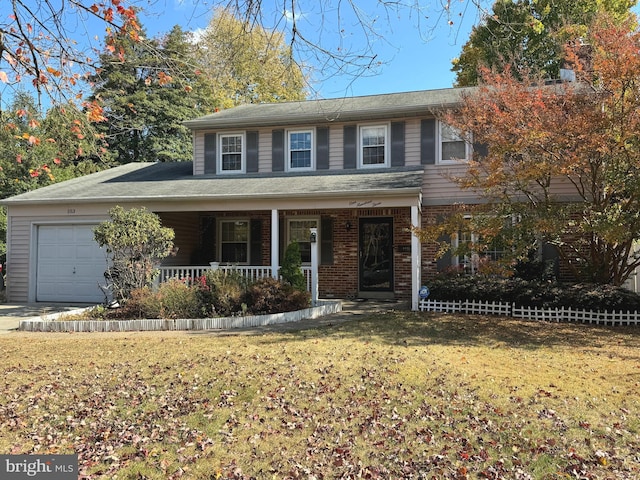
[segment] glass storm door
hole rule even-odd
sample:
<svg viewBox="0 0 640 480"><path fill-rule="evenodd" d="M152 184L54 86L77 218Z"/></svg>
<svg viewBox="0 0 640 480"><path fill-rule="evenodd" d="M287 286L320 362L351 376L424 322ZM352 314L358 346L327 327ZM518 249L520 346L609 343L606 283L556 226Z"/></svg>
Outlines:
<svg viewBox="0 0 640 480"><path fill-rule="evenodd" d="M359 290L364 291L393 291L393 218L361 218L359 227Z"/></svg>

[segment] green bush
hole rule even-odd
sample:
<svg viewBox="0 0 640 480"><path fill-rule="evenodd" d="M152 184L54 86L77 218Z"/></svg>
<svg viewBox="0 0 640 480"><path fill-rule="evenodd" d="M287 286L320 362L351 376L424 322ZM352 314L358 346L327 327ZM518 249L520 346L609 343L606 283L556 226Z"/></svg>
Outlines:
<svg viewBox="0 0 640 480"><path fill-rule="evenodd" d="M245 302L249 311L255 314L267 314L299 310L310 307L311 298L309 292L297 290L292 286L279 281L273 278L264 278L250 285L245 296Z"/></svg>
<svg viewBox="0 0 640 480"><path fill-rule="evenodd" d="M114 299L122 304L129 300L132 290L150 286L158 273L157 266L161 260L173 252L174 230L162 226L160 218L152 212L147 211L144 207L126 210L118 205L109 210L110 219L101 223L93 230L95 239L100 247L105 247L109 260L105 274L107 280L111 283Z"/></svg>
<svg viewBox="0 0 640 480"><path fill-rule="evenodd" d="M440 300L474 300L478 301L514 303L519 306L532 306L544 308L570 307L575 309L640 311L640 295L620 287L615 287L610 285L588 284L567 284L553 281L533 280L526 280L519 278L509 278L489 277L478 275L441 275L427 283L430 290L430 298Z"/></svg>
<svg viewBox="0 0 640 480"><path fill-rule="evenodd" d="M290 285L295 289L301 291L306 291L306 280L301 268L302 264L300 249L298 243L294 241L287 246L280 271L280 274L284 282Z"/></svg>

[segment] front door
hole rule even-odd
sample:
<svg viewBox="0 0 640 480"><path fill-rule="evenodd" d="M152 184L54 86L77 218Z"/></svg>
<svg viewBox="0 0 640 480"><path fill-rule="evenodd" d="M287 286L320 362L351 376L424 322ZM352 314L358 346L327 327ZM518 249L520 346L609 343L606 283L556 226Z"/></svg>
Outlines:
<svg viewBox="0 0 640 480"><path fill-rule="evenodd" d="M393 218L361 218L359 226L359 290L363 292L393 292Z"/></svg>

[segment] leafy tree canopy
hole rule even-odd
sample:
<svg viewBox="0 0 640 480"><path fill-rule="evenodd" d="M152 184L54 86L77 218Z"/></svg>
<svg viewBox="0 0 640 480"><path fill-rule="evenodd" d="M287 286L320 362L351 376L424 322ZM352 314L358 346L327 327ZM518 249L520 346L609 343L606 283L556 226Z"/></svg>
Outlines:
<svg viewBox="0 0 640 480"><path fill-rule="evenodd" d="M305 98L304 86L306 81L301 68L293 59L290 45L286 45L284 34L253 25L235 16L229 10L217 9L208 27L198 38L197 62L211 82L221 102L219 106L225 108L247 103L271 102L301 100Z"/></svg>
<svg viewBox="0 0 640 480"><path fill-rule="evenodd" d="M636 5L637 0L497 0L494 5L491 14L486 15L481 23L474 27L467 42L462 48L460 56L453 61L452 71L456 73L456 86L472 86L478 83L480 66L500 71L507 67L512 69L511 73L518 78L523 78L521 71L526 71L543 77L557 79L564 60L564 45L566 41L586 34L587 27L599 12L607 12L617 23L626 19L632 6Z"/></svg>
<svg viewBox="0 0 640 480"><path fill-rule="evenodd" d="M101 166L93 163L91 159L103 148L99 134L95 133L86 118L78 112L73 104L60 105L50 109L44 116L40 114L35 98L22 90L16 94L9 109L0 113L0 198L4 198L31 190L64 179L98 170Z"/></svg>
<svg viewBox="0 0 640 480"><path fill-rule="evenodd" d="M463 99L459 111L449 113L443 120L466 134L468 139L489 146L485 156L476 152L465 173L454 178L463 188L473 190L484 199L482 207L466 207L466 213L473 215L467 228L478 233L478 251L500 238L510 259L523 259L540 244L545 242L555 246L565 264L580 280L621 285L640 264L640 256L634 253L634 243L640 239L640 37L634 17L621 23L607 16L597 16L584 39L567 48L567 57L577 72L578 82L546 86L535 77L515 78L509 70L499 74L483 69L481 87ZM426 227L422 238L434 240L445 232L452 234L459 230L460 213L448 221Z"/></svg>

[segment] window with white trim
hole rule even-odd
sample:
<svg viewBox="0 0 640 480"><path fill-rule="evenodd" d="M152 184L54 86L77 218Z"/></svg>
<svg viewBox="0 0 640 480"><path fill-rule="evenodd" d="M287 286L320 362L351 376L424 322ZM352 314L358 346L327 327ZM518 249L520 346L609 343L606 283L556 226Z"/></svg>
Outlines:
<svg viewBox="0 0 640 480"><path fill-rule="evenodd" d="M470 151L468 143L457 129L439 121L440 145L440 163L449 163L459 161L468 161Z"/></svg>
<svg viewBox="0 0 640 480"><path fill-rule="evenodd" d="M311 228L318 228L318 235L317 242L320 243L319 221L318 219L310 218L296 218L287 220L287 245L295 241L298 243L300 250L302 262L304 264L311 264L311 254L310 231Z"/></svg>
<svg viewBox="0 0 640 480"><path fill-rule="evenodd" d="M480 236L469 229L462 229L457 232L452 239L452 246L458 251L458 255L454 255L452 258L453 265L458 266L464 273L473 274L478 273L480 267L483 262L497 262L505 256L505 246L503 241L497 236L489 245L482 245L482 250L476 246L483 240ZM470 222L472 216L465 216L465 221Z"/></svg>
<svg viewBox="0 0 640 480"><path fill-rule="evenodd" d="M287 131L287 157L288 161L287 166L288 170L312 170L314 167L314 142L312 130Z"/></svg>
<svg viewBox="0 0 640 480"><path fill-rule="evenodd" d="M218 171L221 173L243 173L245 170L245 137L244 133L233 133L231 134L219 134L219 140Z"/></svg>
<svg viewBox="0 0 640 480"><path fill-rule="evenodd" d="M360 168L384 167L389 165L389 127L386 123L382 125L363 125L359 127L359 138Z"/></svg>
<svg viewBox="0 0 640 480"><path fill-rule="evenodd" d="M247 264L249 260L249 220L239 219L241 220L220 220L220 261L223 263Z"/></svg>

